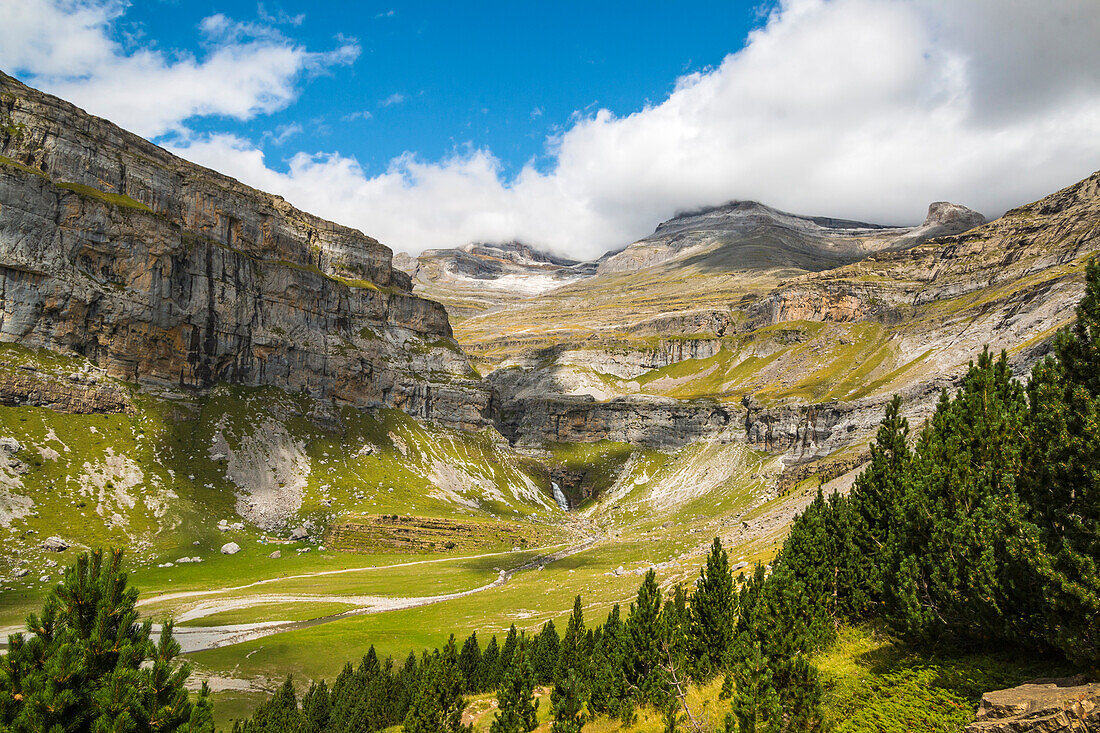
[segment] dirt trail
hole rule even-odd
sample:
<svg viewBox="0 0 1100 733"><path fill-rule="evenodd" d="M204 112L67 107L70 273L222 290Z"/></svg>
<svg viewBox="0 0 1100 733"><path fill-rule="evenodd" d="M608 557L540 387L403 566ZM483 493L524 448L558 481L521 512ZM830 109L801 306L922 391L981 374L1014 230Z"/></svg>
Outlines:
<svg viewBox="0 0 1100 733"><path fill-rule="evenodd" d="M412 597L395 597L360 595L296 594L269 594L212 600L198 604L178 616L178 621L188 621L222 612L275 603L346 603L356 608L321 617L302 621L269 621L256 623L216 626L177 626L173 633L185 653L201 651L261 638L286 631L311 627L354 616L409 609L465 597L505 585L515 573L545 565L591 548L601 538L593 536L578 544L544 555L509 569L499 571L498 577L491 582L472 589L439 595ZM181 594L167 594L145 601L150 603L156 600L222 593L285 579L281 578L229 588ZM384 567L396 567L462 559L457 557L403 563ZM296 577L314 577L343 571L325 571ZM490 553L474 557L489 557L508 553ZM355 570L386 569L381 566Z"/></svg>
<svg viewBox="0 0 1100 733"><path fill-rule="evenodd" d="M515 550L466 556L430 559L385 565L331 570L265 579L242 585L211 589L167 593L138 600L137 606L151 605L155 603L207 595L223 594L273 583L278 583L292 580L361 572L369 572L427 564L453 562L517 554L521 552L539 552L566 545L567 543L557 544L517 551Z"/></svg>

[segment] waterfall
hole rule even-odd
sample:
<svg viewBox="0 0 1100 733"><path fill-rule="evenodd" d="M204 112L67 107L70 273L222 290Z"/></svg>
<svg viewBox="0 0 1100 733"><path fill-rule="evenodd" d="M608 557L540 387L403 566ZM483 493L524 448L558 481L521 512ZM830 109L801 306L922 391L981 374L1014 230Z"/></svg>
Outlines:
<svg viewBox="0 0 1100 733"><path fill-rule="evenodd" d="M569 509L569 503L567 498L562 491L560 487L556 482L552 482L552 489L553 497L561 509L568 511Z"/></svg>

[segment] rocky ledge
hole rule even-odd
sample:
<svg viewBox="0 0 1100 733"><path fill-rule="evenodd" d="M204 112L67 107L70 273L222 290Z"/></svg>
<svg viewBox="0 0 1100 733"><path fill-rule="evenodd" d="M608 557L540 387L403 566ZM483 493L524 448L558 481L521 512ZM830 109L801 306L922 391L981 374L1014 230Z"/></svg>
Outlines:
<svg viewBox="0 0 1100 733"><path fill-rule="evenodd" d="M1016 687L987 693L983 696L974 722L966 727L966 733L1068 733L1100 731L1100 683L1086 683L1083 678L1035 680Z"/></svg>

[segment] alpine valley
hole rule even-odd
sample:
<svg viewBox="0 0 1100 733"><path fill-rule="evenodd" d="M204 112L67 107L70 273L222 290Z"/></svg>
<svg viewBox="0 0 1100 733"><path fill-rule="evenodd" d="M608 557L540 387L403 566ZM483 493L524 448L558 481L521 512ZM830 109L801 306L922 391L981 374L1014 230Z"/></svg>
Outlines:
<svg viewBox="0 0 1100 733"><path fill-rule="evenodd" d="M93 548L122 547L141 616L159 625L169 616L192 671L189 685L209 684L219 728L248 717L290 675L299 693L369 653L401 659L475 633L485 642L515 627L533 638L551 619L564 630L578 595L590 626L603 621L617 602L627 608L649 570L664 595L694 584L717 536L737 578L774 561L796 516L822 495L847 494L871 458L870 448L894 395L915 435L987 346L1023 378L1052 350L1057 332L1073 323L1091 258L1100 250L1100 173L998 216L956 203L932 202L921 226L903 227L789 213L749 200L684 212L594 262L576 262L519 242L478 243L411 256L176 155L0 72L0 627L12 634L62 578L62 567ZM979 650L928 656L872 624L844 625L818 657L827 718L839 726L850 710L887 705L897 730L958 730L973 719L983 692L1063 672L1063 661L1016 661ZM682 694L697 730L718 730L728 709L719 677ZM463 718L481 731L491 726L497 692L472 690ZM641 707L633 730L666 730L662 709ZM591 721L584 731L625 730L626 716ZM541 687L539 721L549 731L550 687Z"/></svg>

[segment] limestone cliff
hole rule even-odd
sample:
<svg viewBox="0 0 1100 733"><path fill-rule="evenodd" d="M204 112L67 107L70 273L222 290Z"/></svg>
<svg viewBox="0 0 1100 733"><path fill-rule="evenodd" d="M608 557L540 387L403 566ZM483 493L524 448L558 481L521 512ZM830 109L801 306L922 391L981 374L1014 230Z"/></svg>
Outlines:
<svg viewBox="0 0 1100 733"><path fill-rule="evenodd" d="M392 267L390 249L359 232L302 212L283 200L186 161L114 125L0 74L0 340L83 355L115 378L173 390L206 390L218 382L275 386L361 406L397 407L415 416L468 428L486 425L492 399L453 340L447 314L440 304L411 294L410 277Z"/></svg>

